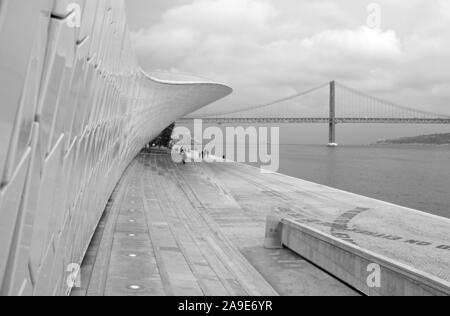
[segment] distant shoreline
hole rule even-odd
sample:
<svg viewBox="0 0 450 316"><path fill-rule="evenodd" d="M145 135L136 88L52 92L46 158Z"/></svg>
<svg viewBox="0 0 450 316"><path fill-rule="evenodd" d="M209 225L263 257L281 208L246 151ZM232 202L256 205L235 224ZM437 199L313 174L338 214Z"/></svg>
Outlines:
<svg viewBox="0 0 450 316"><path fill-rule="evenodd" d="M381 142L379 143L369 144L369 146L400 146L404 147L411 146L432 147L449 147L450 145L450 143L442 144L438 144L420 143L395 143Z"/></svg>
<svg viewBox="0 0 450 316"><path fill-rule="evenodd" d="M422 135L414 137L407 137L395 139L387 140L381 140L376 143L376 145L418 145L441 146L450 146L450 133L445 134L440 134Z"/></svg>

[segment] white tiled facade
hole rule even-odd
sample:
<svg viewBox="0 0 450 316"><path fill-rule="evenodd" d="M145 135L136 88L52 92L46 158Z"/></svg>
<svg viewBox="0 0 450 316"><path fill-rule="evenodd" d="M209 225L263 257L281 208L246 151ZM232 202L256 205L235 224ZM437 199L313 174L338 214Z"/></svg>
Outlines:
<svg viewBox="0 0 450 316"><path fill-rule="evenodd" d="M0 0L0 287L0 293L4 295L66 295L69 290L66 280L68 276L67 266L80 263L111 193L126 167L142 147L173 121L231 93L231 89L223 85L212 83L178 83L157 81L146 76L139 68L130 41L123 0Z"/></svg>

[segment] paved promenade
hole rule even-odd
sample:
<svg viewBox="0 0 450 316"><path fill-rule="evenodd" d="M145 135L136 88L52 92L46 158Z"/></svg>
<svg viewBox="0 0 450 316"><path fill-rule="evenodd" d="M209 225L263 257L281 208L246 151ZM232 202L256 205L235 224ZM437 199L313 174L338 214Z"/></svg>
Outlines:
<svg viewBox="0 0 450 316"><path fill-rule="evenodd" d="M174 164L168 155L141 154L128 169L114 195L86 257L83 269L82 288L74 291L73 295L360 295L287 249L269 250L263 248L266 216L275 213L403 265L413 268L430 277L448 284L450 280L450 220L444 219L394 205L277 174L262 174L258 169L234 163L209 163Z"/></svg>
<svg viewBox="0 0 450 316"><path fill-rule="evenodd" d="M177 165L171 161L170 156L142 154L129 167L111 200L85 259L82 270L81 288L73 290L72 295L185 295L189 296L206 295L228 296L317 295L360 295L353 290L288 250L267 250L263 248L267 209L248 208L246 199L247 189L235 196L220 182L221 175L215 176L216 168L206 163ZM221 172L225 165L216 170Z"/></svg>

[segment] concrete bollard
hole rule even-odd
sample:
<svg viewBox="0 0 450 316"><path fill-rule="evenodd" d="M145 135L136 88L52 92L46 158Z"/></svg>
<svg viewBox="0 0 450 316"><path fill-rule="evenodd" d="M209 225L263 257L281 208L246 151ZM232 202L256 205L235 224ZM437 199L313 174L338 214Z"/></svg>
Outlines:
<svg viewBox="0 0 450 316"><path fill-rule="evenodd" d="M267 249L281 249L283 248L282 239L282 227L281 218L277 216L271 215L270 214L267 218L266 223L266 234L265 238L264 247Z"/></svg>

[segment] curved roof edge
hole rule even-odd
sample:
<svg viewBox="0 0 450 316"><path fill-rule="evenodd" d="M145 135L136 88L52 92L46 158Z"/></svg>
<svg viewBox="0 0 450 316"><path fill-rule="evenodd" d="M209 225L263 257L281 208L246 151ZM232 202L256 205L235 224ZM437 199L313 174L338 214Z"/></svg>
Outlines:
<svg viewBox="0 0 450 316"><path fill-rule="evenodd" d="M225 84L215 82L206 80L162 80L151 76L141 69L140 70L142 75L151 83L161 85L171 86L177 89L192 87L194 90L190 89L190 96L186 99L193 99L190 101L187 100L187 110L175 117L175 119L179 119L189 114L197 111L230 95L234 91L231 87Z"/></svg>
<svg viewBox="0 0 450 316"><path fill-rule="evenodd" d="M233 90L229 85L222 83L207 80L199 78L199 80L169 80L159 79L155 77L150 75L143 70L141 68L141 73L148 79L157 83L171 85L199 85L197 84L206 85L213 85L220 86L229 90L228 96L230 94L234 91Z"/></svg>

